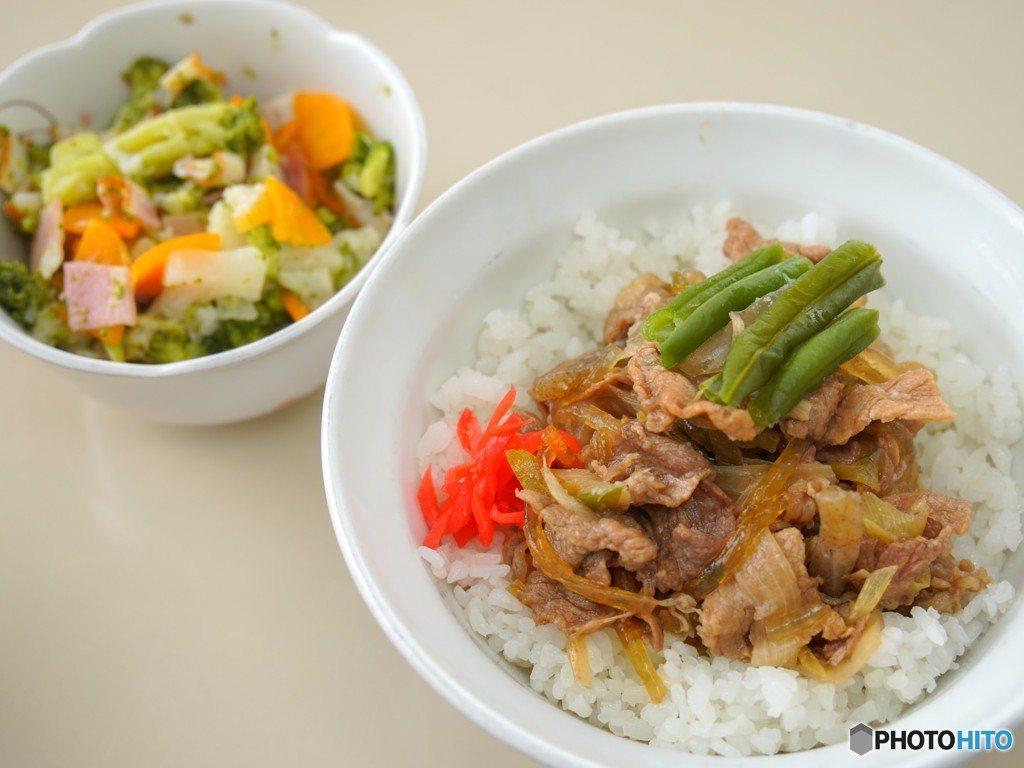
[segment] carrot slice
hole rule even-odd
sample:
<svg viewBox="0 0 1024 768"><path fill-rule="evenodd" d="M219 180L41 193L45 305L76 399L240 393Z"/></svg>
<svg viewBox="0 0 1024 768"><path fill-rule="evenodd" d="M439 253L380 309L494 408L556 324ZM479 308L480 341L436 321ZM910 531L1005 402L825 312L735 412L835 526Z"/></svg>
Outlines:
<svg viewBox="0 0 1024 768"><path fill-rule="evenodd" d="M290 143L298 141L299 131L298 121L293 119L279 127L273 134L272 144L280 151L287 147Z"/></svg>
<svg viewBox="0 0 1024 768"><path fill-rule="evenodd" d="M344 217L353 227L358 227L358 222L353 218L346 205L334 190L333 186L322 173L310 169L309 174L310 185L316 202L325 207L334 215Z"/></svg>
<svg viewBox="0 0 1024 768"><path fill-rule="evenodd" d="M162 291L164 274L167 262L172 253L179 250L219 251L221 238L218 234L209 232L200 232L172 238L156 245L141 254L131 265L131 272L133 288L137 301L141 303L149 303Z"/></svg>
<svg viewBox="0 0 1024 768"><path fill-rule="evenodd" d="M131 263L128 249L121 237L113 226L100 218L89 219L84 229L75 251L75 260L89 261L114 266L123 266Z"/></svg>
<svg viewBox="0 0 1024 768"><path fill-rule="evenodd" d="M286 290L281 292L281 299L285 310L287 311L293 322L297 322L308 315L311 312L298 295L291 291Z"/></svg>
<svg viewBox="0 0 1024 768"><path fill-rule="evenodd" d="M89 222L95 219L103 220L111 226L123 240L131 240L139 234L140 224L137 220L130 220L122 216L109 216L104 210L101 204L96 201L90 201L69 206L65 208L64 217L64 226L65 232L75 234L83 234Z"/></svg>
<svg viewBox="0 0 1024 768"><path fill-rule="evenodd" d="M20 223L24 217L22 213L11 201L4 202L4 211L14 224L20 224ZM0 167L2 167L2 161L0 161Z"/></svg>
<svg viewBox="0 0 1024 768"><path fill-rule="evenodd" d="M122 343L126 327L122 324L118 324L95 329L82 331L82 333L92 336L108 347L116 347Z"/></svg>
<svg viewBox="0 0 1024 768"><path fill-rule="evenodd" d="M351 108L345 101L332 94L323 92L297 92L294 98L294 121L297 125L297 138L303 148L314 170L323 170L344 161L349 156L354 136L354 120Z"/></svg>
<svg viewBox="0 0 1024 768"><path fill-rule="evenodd" d="M265 182L266 191L263 196L267 198L272 215L271 231L275 240L301 246L311 246L324 245L330 242L332 238L331 233L313 211L293 190L273 176L268 176ZM260 205L259 201L254 205Z"/></svg>

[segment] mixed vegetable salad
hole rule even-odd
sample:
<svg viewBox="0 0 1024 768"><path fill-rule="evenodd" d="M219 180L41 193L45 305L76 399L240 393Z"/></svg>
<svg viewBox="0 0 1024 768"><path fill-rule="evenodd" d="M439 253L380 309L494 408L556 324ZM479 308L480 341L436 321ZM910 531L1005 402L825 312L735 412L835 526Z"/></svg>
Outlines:
<svg viewBox="0 0 1024 768"><path fill-rule="evenodd" d="M345 285L378 248L392 222L396 161L391 143L373 138L348 103L333 93L297 91L259 105L254 98L225 94L225 77L194 53L172 65L151 57L139 57L123 75L130 94L104 130L73 130L51 121L49 128L17 134L0 125L0 183L6 217L26 243L28 261L0 261L0 306L32 336L48 344L83 355L137 363L170 363L228 350L257 340L305 317Z"/></svg>

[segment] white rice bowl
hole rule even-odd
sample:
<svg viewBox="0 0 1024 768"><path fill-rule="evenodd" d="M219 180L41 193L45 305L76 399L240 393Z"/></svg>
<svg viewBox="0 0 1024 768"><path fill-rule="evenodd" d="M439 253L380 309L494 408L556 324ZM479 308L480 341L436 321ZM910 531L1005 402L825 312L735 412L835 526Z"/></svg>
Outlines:
<svg viewBox="0 0 1024 768"><path fill-rule="evenodd" d="M952 162L898 137L836 117L769 105L712 103L669 105L604 116L539 137L483 166L435 200L411 225L367 282L338 341L326 390L321 438L326 495L339 547L371 612L405 659L445 699L481 727L540 762L560 768L674 768L680 764L748 768L753 760L777 768L856 768L864 758L847 748L841 721L899 716L891 727L908 730L1013 728L1024 719L1024 675L1015 638L1024 633L1024 609L1005 584L975 598L955 621L926 613L892 622L867 674L877 693L804 685L788 672L734 670L724 661L696 666L688 649L669 645L662 673L671 684L670 700L653 708L629 671L604 674L603 689L623 692L615 704L588 699L565 672L561 635L549 627L536 630L550 644L536 644L532 620L502 587L502 567L493 552L419 551L427 529L415 499L420 469L428 460L459 461L445 417L465 401L484 414L511 380L525 381L555 355L581 352L623 278L617 265L602 270L596 291L572 297L573 309L590 318L527 343L534 317L516 314L528 293L539 316L559 312L559 300L538 287L552 278L558 253L576 259L586 238L609 253L617 249L657 272L658 251L678 254L688 242L718 260L716 232L729 211L716 201L733 200L733 211L768 229L793 218L794 240L857 238L875 243L885 259L886 337L907 349L899 328L910 328L923 363L941 362L940 387L961 415L956 432L938 429L921 453L935 488L985 502L989 522L958 544L1018 591L1024 587L1024 554L1005 555L1019 538L1020 496L1007 479L1024 484L1024 441L1005 449L1019 433L1019 396L1024 386L1024 259L1024 211ZM956 750L882 750L869 757L876 768L935 768L968 756ZM615 642L590 642L592 667L611 667ZM683 756L671 741L709 757ZM984 372L951 350L957 343ZM942 322L914 318L908 311L945 318ZM581 274L578 286L596 282Z"/></svg>
<svg viewBox="0 0 1024 768"><path fill-rule="evenodd" d="M935 689L941 675L957 667L960 655L1010 606L1015 589L997 577L1006 558L1022 541L1020 492L1012 477L1012 449L1024 431L1020 397L1005 365L988 373L950 342L953 329L947 321L915 315L885 288L869 299L882 313L883 337L900 359L918 360L935 370L942 393L959 416L953 425L931 425L917 439L923 487L972 501L975 511L970 532L956 541L953 552L986 568L994 581L953 616L914 606L909 616L887 611L881 644L862 671L841 685L814 682L792 671L702 655L679 638L667 637L663 652L652 654L670 693L663 702L654 705L633 671L613 631L604 629L587 637L592 680L588 688L575 681L567 656L565 636L552 625L535 625L530 611L508 592L508 567L501 562L501 536L486 550L474 541L461 550L449 536L437 550L420 547L419 553L443 588L448 604L467 628L508 662L528 672L530 686L555 704L620 736L698 754L741 756L799 750L841 742L855 723L884 724ZM520 407L532 407L526 391L536 375L596 344L616 292L638 274L651 271L666 278L673 270L693 266L710 275L728 265L722 254L725 220L744 213L722 202L710 208L696 207L682 221L650 220L637 233L625 233L585 210L573 228L571 244L560 256L552 279L529 290L522 306L496 308L486 315L477 344L477 361L445 381L430 400L441 416L427 427L415 450L422 470L433 465L438 481L445 468L466 459L454 431L461 410L471 407L483 421L512 384L518 389ZM839 232L830 220L813 213L774 227L758 223L760 232L788 241L836 245L856 232Z"/></svg>

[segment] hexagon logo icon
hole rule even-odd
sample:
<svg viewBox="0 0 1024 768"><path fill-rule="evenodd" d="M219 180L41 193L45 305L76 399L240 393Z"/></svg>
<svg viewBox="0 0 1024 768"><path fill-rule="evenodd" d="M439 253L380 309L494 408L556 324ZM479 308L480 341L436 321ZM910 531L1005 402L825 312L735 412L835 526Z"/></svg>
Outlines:
<svg viewBox="0 0 1024 768"><path fill-rule="evenodd" d="M850 728L849 735L849 746L852 751L862 756L873 749L873 729L864 723L860 723Z"/></svg>

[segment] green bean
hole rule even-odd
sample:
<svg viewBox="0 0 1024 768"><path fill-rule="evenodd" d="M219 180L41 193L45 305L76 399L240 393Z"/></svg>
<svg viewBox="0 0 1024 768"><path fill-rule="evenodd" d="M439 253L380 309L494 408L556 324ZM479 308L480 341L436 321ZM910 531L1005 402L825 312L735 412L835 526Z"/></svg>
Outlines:
<svg viewBox="0 0 1024 768"><path fill-rule="evenodd" d="M746 308L758 298L777 290L807 271L811 266L811 261L801 256L793 256L748 276L723 288L709 297L692 310L691 314L677 326L671 334L659 347L663 365L667 370L677 365L715 333L729 322L729 314Z"/></svg>
<svg viewBox="0 0 1024 768"><path fill-rule="evenodd" d="M885 284L880 272L881 259L875 247L860 241L850 240L840 246L783 290L773 303L735 339L726 358L721 375L712 386L704 388L709 399L736 407L749 395L767 382L795 347L823 328L861 296Z"/></svg>
<svg viewBox="0 0 1024 768"><path fill-rule="evenodd" d="M779 369L748 405L749 412L758 425L767 427L775 424L784 417L809 393L815 389L842 364L870 345L879 336L878 312L872 309L854 308L842 314L829 325L796 347Z"/></svg>
<svg viewBox="0 0 1024 768"><path fill-rule="evenodd" d="M785 251L777 242L754 251L732 265L680 293L667 305L651 314L645 321L643 331L645 340L663 342L671 335L674 329L702 303L720 290L755 273L780 262L787 255Z"/></svg>

